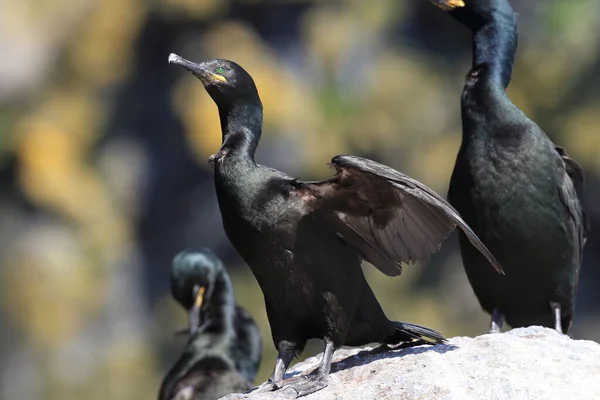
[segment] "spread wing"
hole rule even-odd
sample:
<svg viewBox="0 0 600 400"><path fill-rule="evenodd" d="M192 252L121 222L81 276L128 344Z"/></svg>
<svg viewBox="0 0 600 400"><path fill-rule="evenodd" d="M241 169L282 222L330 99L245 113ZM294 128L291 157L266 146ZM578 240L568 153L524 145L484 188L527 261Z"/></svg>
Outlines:
<svg viewBox="0 0 600 400"><path fill-rule="evenodd" d="M312 203L313 208L320 211L329 222L332 228L343 237L345 241L358 249L364 258L388 276L396 276L402 272L401 264L427 260L429 256L440 248L441 244L457 226L462 229L470 241L490 262L498 272L503 273L501 266L495 258L450 204L435 192L421 183L389 167L364 158L352 156L337 156L332 159L332 164L338 171L333 178L326 181L301 183L301 190L305 190L304 194Z"/></svg>
<svg viewBox="0 0 600 400"><path fill-rule="evenodd" d="M589 220L581 205L579 196L582 195L585 183L585 176L582 167L574 160L568 156L563 147L555 146L556 151L560 155L565 167L565 178L559 188L562 201L571 217L579 233L580 260L581 259L589 228Z"/></svg>

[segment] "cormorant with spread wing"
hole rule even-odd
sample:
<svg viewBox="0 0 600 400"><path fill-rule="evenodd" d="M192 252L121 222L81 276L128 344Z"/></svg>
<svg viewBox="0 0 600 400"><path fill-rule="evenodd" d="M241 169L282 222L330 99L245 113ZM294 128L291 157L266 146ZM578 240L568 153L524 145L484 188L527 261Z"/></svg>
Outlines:
<svg viewBox="0 0 600 400"><path fill-rule="evenodd" d="M364 158L349 156L335 156L331 162L338 172L332 179L319 182L300 181L279 171L256 163L254 157L262 129L262 105L254 81L246 71L234 62L223 60L212 60L197 64L171 53L169 61L181 66L199 78L218 107L222 130L222 147L210 160L214 164L216 189L224 227L229 240L251 268L264 294L266 309L278 355L273 376L256 390L274 390L284 385L302 396L326 387L334 349L343 345L356 346L372 343L396 344L425 338L433 343L443 343L444 337L433 330L413 324L391 321L386 317L363 275L360 262L363 258L389 276L400 275L402 262L424 261L436 250L456 226L463 230L478 250L501 272L499 264L459 215L445 200L423 184L391 168ZM300 353L311 337L325 340L324 355L319 368L307 376L282 382L284 374L295 354Z"/></svg>

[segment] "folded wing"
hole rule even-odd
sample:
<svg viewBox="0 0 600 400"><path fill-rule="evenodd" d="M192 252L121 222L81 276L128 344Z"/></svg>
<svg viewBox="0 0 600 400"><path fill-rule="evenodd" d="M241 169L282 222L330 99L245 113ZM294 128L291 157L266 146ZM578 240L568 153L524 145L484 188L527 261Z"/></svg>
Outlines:
<svg viewBox="0 0 600 400"><path fill-rule="evenodd" d="M565 172L565 176L559 188L561 199L572 219L579 233L579 250L581 259L584 246L586 242L590 224L589 220L581 204L580 196L582 195L585 183L585 176L582 167L574 160L568 156L565 150L561 147L555 145L555 149L564 163Z"/></svg>

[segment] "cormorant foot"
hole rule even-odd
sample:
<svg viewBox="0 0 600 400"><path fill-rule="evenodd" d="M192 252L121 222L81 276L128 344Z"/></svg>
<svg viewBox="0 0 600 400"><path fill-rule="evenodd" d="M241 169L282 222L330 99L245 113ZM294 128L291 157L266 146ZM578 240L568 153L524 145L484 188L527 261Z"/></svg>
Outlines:
<svg viewBox="0 0 600 400"><path fill-rule="evenodd" d="M246 394L253 393L262 393L274 391L280 389L280 386L269 378L267 381L262 384L247 391Z"/></svg>
<svg viewBox="0 0 600 400"><path fill-rule="evenodd" d="M286 398L296 398L308 395L318 391L328 386L328 378L318 370L308 375L299 377L299 379L293 379L294 383L287 383L291 381L289 379L281 389Z"/></svg>
<svg viewBox="0 0 600 400"><path fill-rule="evenodd" d="M504 316L500 311L498 308L494 308L493 312L492 313L492 318L490 323L490 327L488 333L502 333L502 328L504 320Z"/></svg>
<svg viewBox="0 0 600 400"><path fill-rule="evenodd" d="M325 344L325 350L319 367L308 375L292 378L282 382L282 388L281 392L287 397L292 398L302 397L318 391L328 386L328 377L331 367L332 358L334 350L334 344L332 340L328 338L324 338Z"/></svg>
<svg viewBox="0 0 600 400"><path fill-rule="evenodd" d="M422 339L418 339L413 341L405 342L401 342L397 345L382 344L376 347L371 350L366 351L362 351L358 354L365 355L369 355L369 356L381 354L386 352L408 348L423 345L433 345L433 343L427 341Z"/></svg>
<svg viewBox="0 0 600 400"><path fill-rule="evenodd" d="M492 323L489 330L488 331L489 334L502 333L502 332L501 328L496 325Z"/></svg>
<svg viewBox="0 0 600 400"><path fill-rule="evenodd" d="M368 352L369 355L374 355L383 353L393 350L391 349L393 348L386 344L382 344L378 346L369 351Z"/></svg>
<svg viewBox="0 0 600 400"><path fill-rule="evenodd" d="M563 334L561 316L561 304L557 302L550 302L550 306L552 310L554 319L555 326L555 330L560 334Z"/></svg>
<svg viewBox="0 0 600 400"><path fill-rule="evenodd" d="M432 345L436 344L423 339L418 339L408 342L404 342L390 349L391 350L396 350L425 345Z"/></svg>

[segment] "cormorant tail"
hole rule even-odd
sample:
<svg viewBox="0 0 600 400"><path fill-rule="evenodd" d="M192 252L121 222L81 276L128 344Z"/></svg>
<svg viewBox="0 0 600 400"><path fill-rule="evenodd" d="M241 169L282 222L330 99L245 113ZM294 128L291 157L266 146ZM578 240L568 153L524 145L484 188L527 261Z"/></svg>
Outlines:
<svg viewBox="0 0 600 400"><path fill-rule="evenodd" d="M396 329L396 335L394 335L394 339L398 339L396 343L403 342L408 342L414 340L423 340L435 344L441 344L446 343L446 338L441 333L426 327L414 324L404 322L392 321Z"/></svg>

